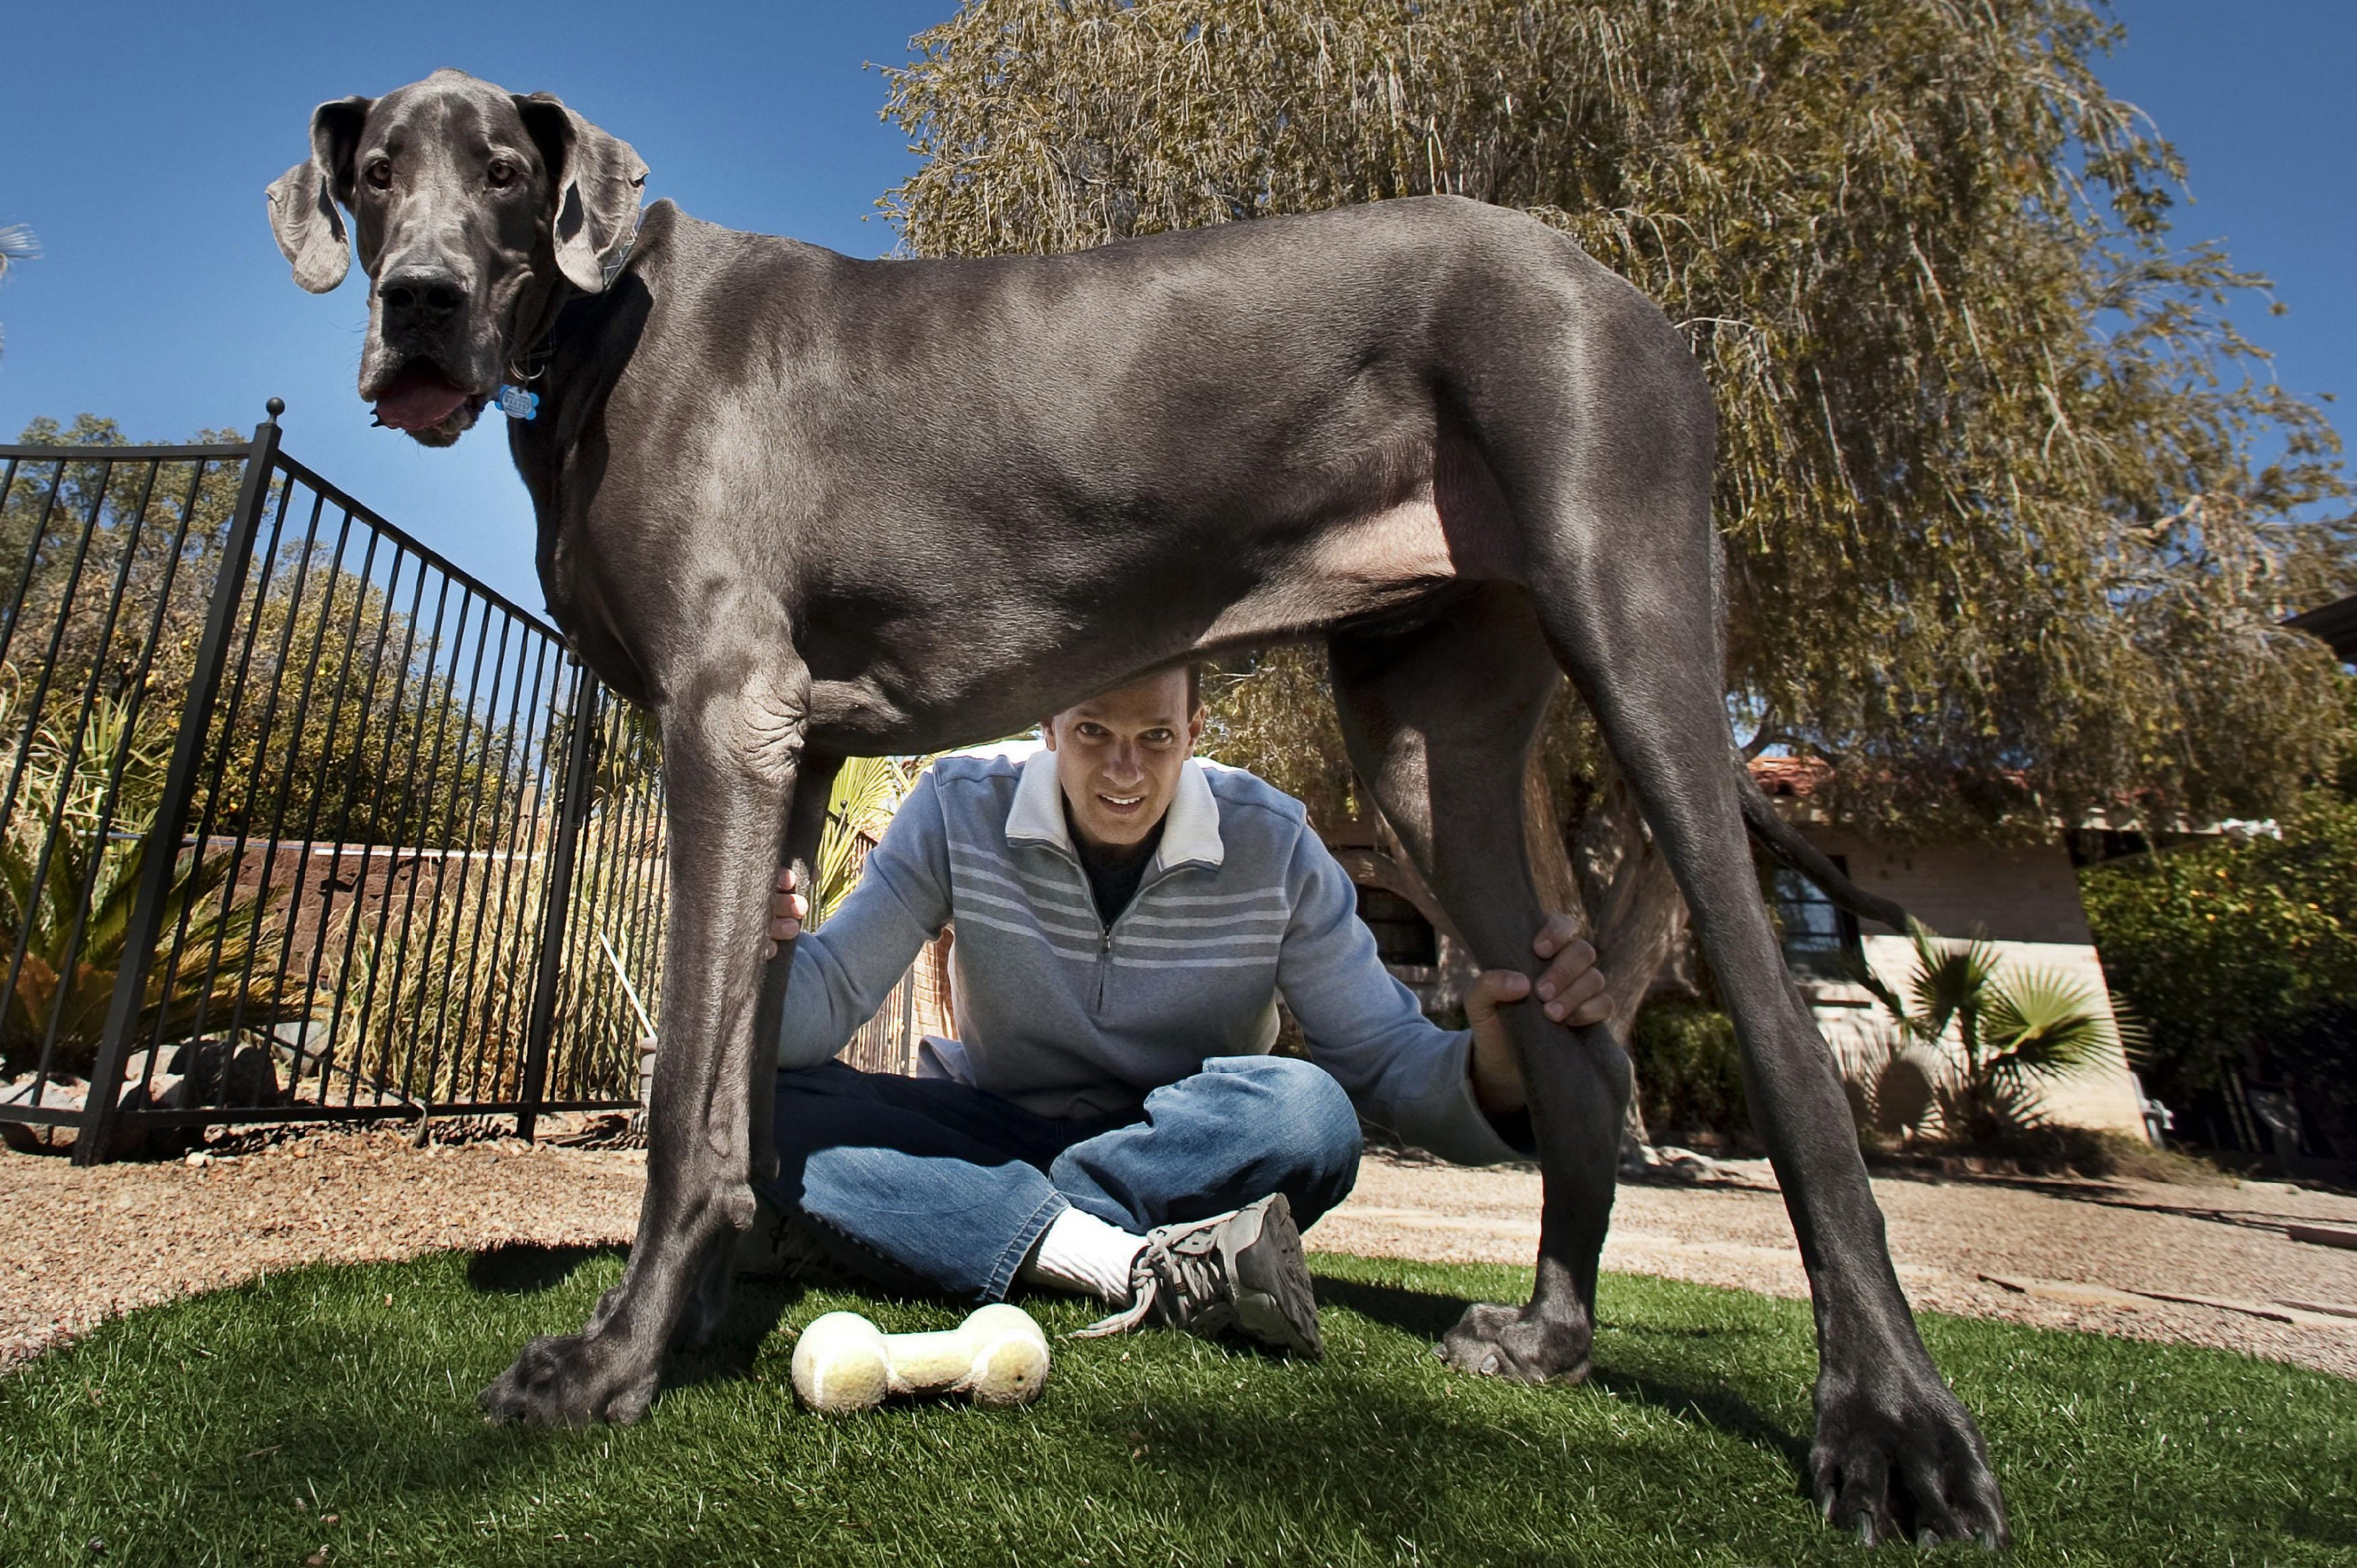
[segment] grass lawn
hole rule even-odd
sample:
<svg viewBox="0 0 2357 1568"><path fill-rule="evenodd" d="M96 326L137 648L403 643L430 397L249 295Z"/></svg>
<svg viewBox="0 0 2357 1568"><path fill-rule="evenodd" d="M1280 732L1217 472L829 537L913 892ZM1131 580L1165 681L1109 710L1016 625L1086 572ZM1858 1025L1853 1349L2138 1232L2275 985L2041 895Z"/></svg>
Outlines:
<svg viewBox="0 0 2357 1568"><path fill-rule="evenodd" d="M1060 1341L1045 1399L1019 1412L920 1404L829 1421L801 1412L788 1384L789 1330L832 1307L859 1306L891 1330L949 1325L954 1310L746 1285L723 1346L674 1369L675 1383L637 1428L548 1434L483 1424L472 1399L529 1334L573 1329L620 1268L616 1253L512 1252L377 1266L317 1267L128 1316L0 1381L0 1564L588 1563L1858 1563L1868 1556L1818 1523L1799 1486L1813 1360L1804 1305L1637 1277L1607 1277L1596 1379L1586 1387L1519 1388L1446 1372L1426 1348L1469 1298L1520 1298L1526 1272L1319 1256L1329 1359L1298 1366L1160 1332L1089 1342ZM1936 1317L1924 1325L1934 1353L1982 1420L2011 1501L2020 1563L2357 1563L2357 1383L2227 1354ZM1054 1334L1087 1320L1077 1302L1028 1301Z"/></svg>

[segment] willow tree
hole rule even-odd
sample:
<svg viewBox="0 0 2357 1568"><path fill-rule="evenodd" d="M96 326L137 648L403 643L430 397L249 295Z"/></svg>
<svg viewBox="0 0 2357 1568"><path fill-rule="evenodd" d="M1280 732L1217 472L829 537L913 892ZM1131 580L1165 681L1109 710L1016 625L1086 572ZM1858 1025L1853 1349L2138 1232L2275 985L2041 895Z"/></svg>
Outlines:
<svg viewBox="0 0 2357 1568"><path fill-rule="evenodd" d="M2268 814L2324 763L2339 680L2317 644L2276 628L2281 614L2352 585L2351 532L2313 518L2343 490L2335 437L2316 409L2279 390L2225 311L2265 287L2212 246L2177 247L2169 224L2184 173L2175 155L2093 72L2116 30L2081 0L1609 0L1579 5L1464 0L974 0L917 40L887 106L925 161L885 202L910 253L952 255L1065 251L1138 234L1443 190L1523 209L1567 233L1658 301L1709 371L1722 418L1716 512L1728 560L1729 695L1751 748L1781 747L1829 764L1828 804L1876 834L2029 832L2088 809L2158 817ZM1314 653L1266 658L1222 694L1226 749L1333 812L1351 802ZM1556 824L1572 830L1604 779L1572 713L1552 741Z"/></svg>

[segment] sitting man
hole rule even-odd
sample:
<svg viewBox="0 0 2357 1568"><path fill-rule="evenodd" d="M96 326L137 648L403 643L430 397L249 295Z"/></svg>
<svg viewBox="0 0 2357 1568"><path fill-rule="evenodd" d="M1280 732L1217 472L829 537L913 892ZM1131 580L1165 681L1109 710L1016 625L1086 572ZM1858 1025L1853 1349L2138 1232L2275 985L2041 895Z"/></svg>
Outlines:
<svg viewBox="0 0 2357 1568"><path fill-rule="evenodd" d="M1532 982L1517 971L1485 972L1468 991L1468 1032L1439 1029L1380 962L1349 876L1307 824L1303 805L1249 774L1192 759L1204 724L1195 671L1175 669L1081 703L1044 725L1046 748L1025 763L954 757L936 762L901 806L855 889L822 929L802 930L806 905L781 872L771 936L797 941L780 1046L776 1131L781 1174L761 1195L829 1260L888 1286L997 1301L1017 1282L1095 1295L1118 1308L1100 1332L1156 1320L1315 1356L1322 1348L1298 1231L1347 1196L1357 1176L1361 1118L1459 1163L1504 1161L1527 1145L1523 1080L1497 1008L1527 996ZM863 1073L831 1060L883 1001L926 943L952 922L956 1041L926 1039L917 1078ZM1576 1026L1608 1014L1592 951L1560 914L1535 936L1539 999L1550 1017ZM1300 1024L1311 1060L1272 1056L1280 993Z"/></svg>

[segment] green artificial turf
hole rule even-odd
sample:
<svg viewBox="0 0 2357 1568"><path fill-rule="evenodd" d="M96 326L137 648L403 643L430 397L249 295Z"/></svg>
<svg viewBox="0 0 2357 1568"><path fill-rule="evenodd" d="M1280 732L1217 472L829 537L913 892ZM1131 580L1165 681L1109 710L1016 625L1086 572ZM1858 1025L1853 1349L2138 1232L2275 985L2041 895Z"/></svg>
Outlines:
<svg viewBox="0 0 2357 1568"><path fill-rule="evenodd" d="M1318 1257L1329 1358L1297 1365L1158 1331L1091 1342L1060 1339L1045 1399L1014 1412L925 1403L827 1420L798 1409L788 1379L790 1331L824 1309L860 1306L891 1330L949 1325L955 1310L747 1284L720 1348L675 1367L671 1388L636 1428L548 1433L485 1425L472 1399L530 1334L573 1329L619 1270L618 1255L517 1251L394 1265L312 1268L130 1316L0 1381L0 1564L593 1563L1854 1563L1870 1559L1818 1521L1799 1487L1813 1361L1804 1305L1631 1276L1607 1279L1593 1381L1533 1390L1447 1372L1427 1348L1469 1298L1520 1298L1527 1272ZM1932 1351L1982 1421L2012 1505L2017 1562L2222 1564L2357 1563L2357 1383L2221 1353L1948 1318L1927 1319ZM1083 1305L1038 1297L1027 1303L1054 1334L1083 1323Z"/></svg>

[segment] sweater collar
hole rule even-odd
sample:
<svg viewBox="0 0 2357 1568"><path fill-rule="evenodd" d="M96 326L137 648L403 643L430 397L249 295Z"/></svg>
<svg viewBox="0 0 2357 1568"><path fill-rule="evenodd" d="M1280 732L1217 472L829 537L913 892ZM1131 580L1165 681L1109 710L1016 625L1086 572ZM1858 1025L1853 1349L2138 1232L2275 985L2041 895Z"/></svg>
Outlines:
<svg viewBox="0 0 2357 1568"><path fill-rule="evenodd" d="M1190 757L1183 763L1176 792L1165 819L1161 842L1148 874L1185 865L1221 865L1225 856L1218 804L1200 760ZM1068 828L1054 753L1043 750L1025 760L1005 827L1008 842L1031 842L1052 846L1077 861L1078 854Z"/></svg>

